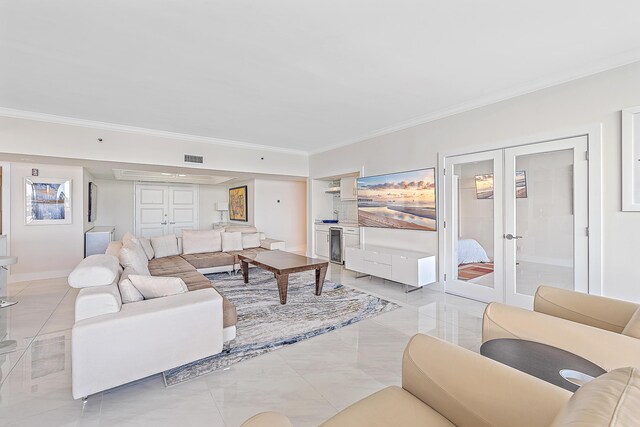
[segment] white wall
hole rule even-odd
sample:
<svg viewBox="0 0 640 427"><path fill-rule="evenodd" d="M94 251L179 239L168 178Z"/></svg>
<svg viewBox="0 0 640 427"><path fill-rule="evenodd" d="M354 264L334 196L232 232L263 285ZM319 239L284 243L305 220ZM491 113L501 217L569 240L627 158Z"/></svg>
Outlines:
<svg viewBox="0 0 640 427"><path fill-rule="evenodd" d="M267 237L286 241L286 250L296 252L306 250L306 218L307 214L306 207L306 182L269 180L255 179L255 225L259 231L266 233Z"/></svg>
<svg viewBox="0 0 640 427"><path fill-rule="evenodd" d="M566 130L602 123L603 136L603 294L613 297L640 301L640 282L636 267L640 244L640 212L621 212L621 109L640 104L640 62L629 65L501 102L319 154L310 157L310 177L315 178L342 174L363 169L363 176L436 166L439 151L461 150L470 151L509 144L515 140L534 139L541 135L566 136ZM382 230L366 229L365 240L437 253L437 233L394 230Z"/></svg>
<svg viewBox="0 0 640 427"><path fill-rule="evenodd" d="M199 168L226 171L298 176L308 176L308 159L306 155L255 148L217 144L210 142L199 142L153 135L100 129L16 118L0 117L0 152L9 153L104 161ZM205 161L202 165L184 163L184 154L202 155ZM98 142L98 138L102 138L103 142Z"/></svg>
<svg viewBox="0 0 640 427"><path fill-rule="evenodd" d="M223 212L215 210L217 202L228 202L228 189L224 186L199 185L199 229L212 229L214 223L221 222ZM224 212L225 220L228 218L228 212Z"/></svg>
<svg viewBox="0 0 640 427"><path fill-rule="evenodd" d="M84 256L84 223L83 218L85 201L83 196L84 180L82 167L73 167L13 162L11 166L11 254L18 257L18 263L11 267L9 280L13 282L55 277L64 277L71 271ZM39 178L72 179L72 224L64 225L25 225L25 204L24 177L31 177L31 168L39 168Z"/></svg>
<svg viewBox="0 0 640 427"><path fill-rule="evenodd" d="M134 232L134 182L127 181L98 179L94 181L98 187L97 214L95 225L100 226L115 226L115 239L120 240L126 232Z"/></svg>

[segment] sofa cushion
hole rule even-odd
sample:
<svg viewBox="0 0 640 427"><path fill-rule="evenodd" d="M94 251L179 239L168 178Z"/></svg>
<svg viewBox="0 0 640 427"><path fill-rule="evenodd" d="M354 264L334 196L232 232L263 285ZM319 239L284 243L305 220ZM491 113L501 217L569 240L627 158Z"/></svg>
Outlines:
<svg viewBox="0 0 640 427"><path fill-rule="evenodd" d="M185 283L180 277L154 276L150 276L131 274L129 278L133 285L138 289L145 299L151 299L174 295L189 292Z"/></svg>
<svg viewBox="0 0 640 427"><path fill-rule="evenodd" d="M218 252L222 251L221 234L219 230L183 230L182 242L183 244L183 250L182 254L191 254L213 252Z"/></svg>
<svg viewBox="0 0 640 427"><path fill-rule="evenodd" d="M241 250L243 249L242 244L242 234L239 232L225 232L227 231L221 233L222 241L222 251L227 252Z"/></svg>
<svg viewBox="0 0 640 427"><path fill-rule="evenodd" d="M584 385L578 389L553 422L552 427L577 426L609 427L638 425L640 418L640 373L637 368L621 368L608 372Z"/></svg>
<svg viewBox="0 0 640 427"><path fill-rule="evenodd" d="M226 226L224 229L225 232L231 232L250 233L255 233L258 231L256 227L243 225L233 225L229 226Z"/></svg>
<svg viewBox="0 0 640 427"><path fill-rule="evenodd" d="M623 330L621 334L625 335L640 339L640 306L635 312Z"/></svg>
<svg viewBox="0 0 640 427"><path fill-rule="evenodd" d="M131 267L140 274L149 274L148 265L148 260L144 251L140 245L132 240L124 242L119 254L119 262L124 268Z"/></svg>
<svg viewBox="0 0 640 427"><path fill-rule="evenodd" d="M130 232L126 232L121 239L123 244L130 242L138 243L138 239Z"/></svg>
<svg viewBox="0 0 640 427"><path fill-rule="evenodd" d="M83 259L70 274L68 277L68 283L71 287L80 288L109 285L115 281L119 272L119 263L117 258L111 255L103 254L95 254Z"/></svg>
<svg viewBox="0 0 640 427"><path fill-rule="evenodd" d="M127 267L123 272L118 283L118 286L123 304L142 301L144 297L136 287L134 286L129 278L129 275L134 274L139 274L131 267Z"/></svg>
<svg viewBox="0 0 640 427"><path fill-rule="evenodd" d="M119 312L122 306L122 300L115 280L112 284L104 286L97 286L83 289L79 292L75 302L75 322L101 315L115 313Z"/></svg>
<svg viewBox="0 0 640 427"><path fill-rule="evenodd" d="M260 247L261 243L260 238L260 234L258 233L243 233L242 236L242 245L243 249L246 249Z"/></svg>
<svg viewBox="0 0 640 427"><path fill-rule="evenodd" d="M156 276L165 276L170 275L173 273L177 273L191 271L195 271L195 268L188 262L179 255L175 255L159 258L155 258L149 262L149 270L151 275Z"/></svg>
<svg viewBox="0 0 640 427"><path fill-rule="evenodd" d="M155 254L152 246L148 238L143 237L139 237L138 240L139 243L143 249L146 255L148 260L150 260L154 258Z"/></svg>
<svg viewBox="0 0 640 427"><path fill-rule="evenodd" d="M325 427L340 427L344 426L355 427L388 426L396 426L411 427L438 426L455 427L452 423L433 409L405 390L396 386L390 386L367 397L346 408L320 426Z"/></svg>
<svg viewBox="0 0 640 427"><path fill-rule="evenodd" d="M121 250L122 246L123 245L121 241L112 241L111 243L110 241L105 252L105 254L114 256L118 258L120 250Z"/></svg>
<svg viewBox="0 0 640 427"><path fill-rule="evenodd" d="M175 235L165 235L151 238L151 244L153 248L155 254L155 258L161 258L171 256L179 255L180 251L179 253L177 238Z"/></svg>
<svg viewBox="0 0 640 427"><path fill-rule="evenodd" d="M235 326L237 322L237 313L235 305L228 300L219 289L214 286L211 281L202 274L194 270L186 272L173 274L173 277L179 277L184 281L189 291L194 291L214 287L218 293L223 297L223 327Z"/></svg>
<svg viewBox="0 0 640 427"><path fill-rule="evenodd" d="M196 269L209 268L227 266L233 266L235 260L234 256L224 252L210 252L208 253L184 254L180 256Z"/></svg>

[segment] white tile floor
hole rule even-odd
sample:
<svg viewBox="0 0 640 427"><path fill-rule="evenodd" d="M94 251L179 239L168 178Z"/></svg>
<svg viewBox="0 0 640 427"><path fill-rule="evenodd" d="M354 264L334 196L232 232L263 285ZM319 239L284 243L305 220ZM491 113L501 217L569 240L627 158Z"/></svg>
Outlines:
<svg viewBox="0 0 640 427"><path fill-rule="evenodd" d="M70 339L76 290L68 287L65 279L45 280L9 285L9 294L18 304L0 312L0 425L41 426L145 425L162 426L236 426L255 413L267 410L280 411L290 416L296 426L316 425L350 404L388 385L401 383L401 355L410 337L418 332L434 335L477 352L481 342L481 320L484 304L443 293L437 284L406 295L401 285L374 278L355 279L353 274L333 265L327 279L358 288L401 304L400 309L235 365L230 368L169 388L164 387L161 374L92 396L85 404L72 400L70 378Z"/></svg>

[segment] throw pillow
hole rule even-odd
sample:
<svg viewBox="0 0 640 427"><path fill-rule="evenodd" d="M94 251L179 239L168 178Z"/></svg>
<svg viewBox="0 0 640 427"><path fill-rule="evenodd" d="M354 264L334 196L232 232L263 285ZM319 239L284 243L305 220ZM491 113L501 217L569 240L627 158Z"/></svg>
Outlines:
<svg viewBox="0 0 640 427"><path fill-rule="evenodd" d="M143 249L146 255L148 260L152 260L154 257L154 251L149 240L148 239L144 237L139 237L141 238L138 238L139 243Z"/></svg>
<svg viewBox="0 0 640 427"><path fill-rule="evenodd" d="M225 227L224 231L229 232L254 233L258 231L256 227L243 225L231 225L226 227Z"/></svg>
<svg viewBox="0 0 640 427"><path fill-rule="evenodd" d="M122 238L122 242L123 244L132 241L136 243L138 242L136 237L130 232L126 232L123 236Z"/></svg>
<svg viewBox="0 0 640 427"><path fill-rule="evenodd" d="M155 237L151 238L151 244L153 248L155 254L155 258L163 258L163 257L179 255L177 239L176 235L168 235L164 236Z"/></svg>
<svg viewBox="0 0 640 427"><path fill-rule="evenodd" d="M149 274L148 264L148 260L144 251L140 245L131 241L126 242L128 243L124 243L119 253L119 259L120 263L124 268L131 267L137 272L141 274Z"/></svg>
<svg viewBox="0 0 640 427"><path fill-rule="evenodd" d="M635 312L623 330L621 334L625 335L640 339L640 306Z"/></svg>
<svg viewBox="0 0 640 427"><path fill-rule="evenodd" d="M119 290L121 295L122 303L129 303L136 302L144 300L144 297L132 283L129 277L131 275L135 275L138 273L131 267L127 267L123 272L120 278L118 285Z"/></svg>
<svg viewBox="0 0 640 427"><path fill-rule="evenodd" d="M221 232L222 247L222 251L225 252L236 251L240 251L243 249L242 244L242 232Z"/></svg>
<svg viewBox="0 0 640 427"><path fill-rule="evenodd" d="M221 235L220 231L216 230L183 230L182 242L183 244L183 253L186 254L204 253L211 252L219 252L222 250Z"/></svg>
<svg viewBox="0 0 640 427"><path fill-rule="evenodd" d="M68 283L71 287L80 288L109 285L115 281L119 270L119 266L117 258L111 255L103 254L95 254L83 259L68 277Z"/></svg>
<svg viewBox="0 0 640 427"><path fill-rule="evenodd" d="M180 278L174 277L152 276L137 275L133 274L128 276L134 286L138 289L145 299L150 299L173 295L189 292L185 282Z"/></svg>
<svg viewBox="0 0 640 427"><path fill-rule="evenodd" d="M242 245L243 249L253 248L260 247L261 244L260 239L260 234L256 232L257 233L243 233L242 236Z"/></svg>

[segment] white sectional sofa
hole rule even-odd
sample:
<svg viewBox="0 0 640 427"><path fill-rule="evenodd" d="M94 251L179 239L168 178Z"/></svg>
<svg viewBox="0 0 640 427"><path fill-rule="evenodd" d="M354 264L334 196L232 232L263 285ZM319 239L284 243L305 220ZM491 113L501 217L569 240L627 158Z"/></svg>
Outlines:
<svg viewBox="0 0 640 427"><path fill-rule="evenodd" d="M75 303L75 323L72 330L72 392L75 400L221 352L224 343L235 339L237 318L235 306L222 295L202 273L232 271L238 268L237 254L284 248L284 242L252 236L244 240L249 247L234 251L222 252L183 253L182 247L197 249L199 244L205 249L209 243L201 237L212 235L208 229L200 234L196 232L185 233L180 249L172 249L171 237L157 242L156 251L143 239L128 235L125 243L114 241L103 255L94 255L83 260L69 276L70 287L81 288ZM152 280L150 276L158 276L159 281L170 278L179 282L177 291L147 300L132 284L135 279L147 278ZM251 226L231 233L253 234L258 232ZM177 247L178 238L173 236Z"/></svg>

